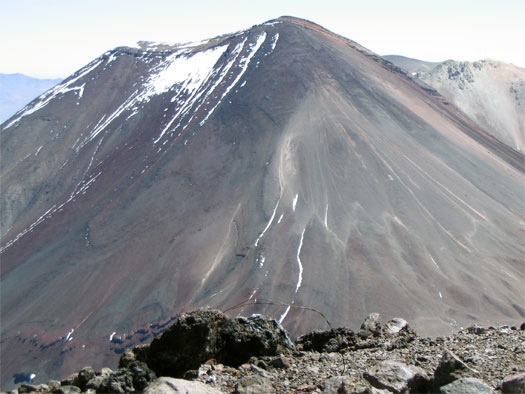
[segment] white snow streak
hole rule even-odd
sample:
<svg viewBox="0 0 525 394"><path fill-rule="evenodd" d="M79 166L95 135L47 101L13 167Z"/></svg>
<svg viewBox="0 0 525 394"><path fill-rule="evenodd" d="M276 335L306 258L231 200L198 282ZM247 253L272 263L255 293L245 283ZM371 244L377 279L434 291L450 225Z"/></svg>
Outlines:
<svg viewBox="0 0 525 394"><path fill-rule="evenodd" d="M324 222L325 228L328 228L328 205L327 203L325 211Z"/></svg>
<svg viewBox="0 0 525 394"><path fill-rule="evenodd" d="M56 203L50 208L34 222L27 228L18 234L15 238L8 242L0 249L0 254L15 243L22 237L33 230L36 227L49 218L55 213L61 211L65 205L71 201L73 201L76 196L81 193L84 194L90 186L94 183L96 179L101 173L101 172L91 178L87 181L83 181L78 184L75 189L71 194L68 200L57 206Z"/></svg>
<svg viewBox="0 0 525 394"><path fill-rule="evenodd" d="M270 227L274 220L279 203L280 200L278 200L276 204L270 219L267 224L265 228L260 234L256 241L255 240L254 246L257 247L259 242L264 235Z"/></svg>
<svg viewBox="0 0 525 394"><path fill-rule="evenodd" d="M265 258L262 254L261 254L257 261L259 262L259 268L262 268L264 266Z"/></svg>
<svg viewBox="0 0 525 394"><path fill-rule="evenodd" d="M303 267L300 257L301 250L303 245L304 235L306 228L302 231L297 253L297 258L298 270L299 270L298 274L298 278L295 291L296 295L302 283ZM280 316L278 320L279 324L281 324L284 320L289 312L289 311L291 307L289 304L286 309L282 315ZM294 301L292 301L293 305Z"/></svg>
<svg viewBox="0 0 525 394"><path fill-rule="evenodd" d="M291 307L292 306L288 305L287 308L284 313L280 316L279 321L278 319L279 324L282 324L283 321L287 315Z"/></svg>
<svg viewBox="0 0 525 394"><path fill-rule="evenodd" d="M300 287L302 282L303 266L300 258L300 254L302 247L303 243L304 235L306 228L302 231L297 253L297 260L299 272L298 275L298 281L297 281L295 293L297 293Z"/></svg>
<svg viewBox="0 0 525 394"><path fill-rule="evenodd" d="M271 54L274 50L276 46L277 42L279 38L279 33L276 33L272 39L271 48L269 53L267 54Z"/></svg>
<svg viewBox="0 0 525 394"><path fill-rule="evenodd" d="M219 100L214 107L210 110L205 118L201 121L201 125L208 119L223 99L238 82L245 73L250 62L253 57L259 49L264 42L266 38L266 32L263 32L258 38L256 43L250 45L250 53L243 59L238 64L243 68L237 75L234 81L225 89L223 94Z"/></svg>
<svg viewBox="0 0 525 394"><path fill-rule="evenodd" d="M297 193L293 200L292 207L294 212L295 212L298 199L298 195Z"/></svg>
<svg viewBox="0 0 525 394"><path fill-rule="evenodd" d="M72 340L73 339L72 335L74 331L74 328L72 328L66 335L64 339L65 342L68 342Z"/></svg>
<svg viewBox="0 0 525 394"><path fill-rule="evenodd" d="M39 97L39 101L36 102L25 107L20 111L18 116L9 123L3 128L4 130L10 127L19 121L24 117L31 114L44 107L55 97L60 94L64 94L70 91L78 91L79 97L80 99L83 94L85 84L79 87L72 86L74 83L85 75L93 70L103 62L103 58L98 60L87 65L84 69L80 70L79 74L74 78L60 84L56 86Z"/></svg>

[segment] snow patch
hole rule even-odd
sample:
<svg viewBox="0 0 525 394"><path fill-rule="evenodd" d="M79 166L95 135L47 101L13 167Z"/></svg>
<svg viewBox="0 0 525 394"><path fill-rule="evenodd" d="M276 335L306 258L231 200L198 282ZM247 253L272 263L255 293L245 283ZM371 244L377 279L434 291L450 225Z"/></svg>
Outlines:
<svg viewBox="0 0 525 394"><path fill-rule="evenodd" d="M274 53L273 52L276 46L277 42L279 38L279 33L276 33L273 37L272 39L270 52L268 54Z"/></svg>
<svg viewBox="0 0 525 394"><path fill-rule="evenodd" d="M72 335L74 331L74 328L72 328L66 335L64 338L64 341L67 342L71 341L73 339Z"/></svg>
<svg viewBox="0 0 525 394"><path fill-rule="evenodd" d="M185 90L191 92L199 88L202 84L210 75L214 66L225 49L225 46L220 46L188 56L182 55L179 52L172 55L161 65L158 73L152 76L146 86L149 95L157 95L165 92L169 90L175 85L179 85L181 90Z"/></svg>
<svg viewBox="0 0 525 394"><path fill-rule="evenodd" d="M265 228L260 234L256 241L255 240L254 246L257 247L259 242L261 239L265 234L270 227L274 220L279 203L280 200L278 200L275 206L272 214L270 219L267 224Z"/></svg>
<svg viewBox="0 0 525 394"><path fill-rule="evenodd" d="M306 228L302 231L297 253L297 257L298 269L299 270L298 274L298 278L296 286L295 293L297 293L302 283L303 267L300 257L300 254L303 244L304 235Z"/></svg>
<svg viewBox="0 0 525 394"><path fill-rule="evenodd" d="M298 199L298 195L297 193L293 200L292 207L293 211L295 212Z"/></svg>
<svg viewBox="0 0 525 394"><path fill-rule="evenodd" d="M284 313L280 316L279 321L278 319L279 324L283 324L282 323L287 315L291 307L292 306L288 305Z"/></svg>

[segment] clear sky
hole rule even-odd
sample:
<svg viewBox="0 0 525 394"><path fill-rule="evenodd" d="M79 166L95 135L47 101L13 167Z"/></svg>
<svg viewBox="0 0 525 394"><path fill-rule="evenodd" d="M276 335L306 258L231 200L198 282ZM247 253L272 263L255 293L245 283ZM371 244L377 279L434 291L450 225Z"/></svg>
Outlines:
<svg viewBox="0 0 525 394"><path fill-rule="evenodd" d="M525 67L525 0L446 0L436 1L414 0L326 0L322 1L304 0L266 0L262 1L202 0L185 1L175 0L2 0L0 7L0 73L22 73L37 77L66 77L106 51L118 46L133 44L140 40L147 40L174 43L193 41L243 29L283 15L290 15L308 19L357 42L380 55L397 54L429 61L452 59L461 60L497 59Z"/></svg>

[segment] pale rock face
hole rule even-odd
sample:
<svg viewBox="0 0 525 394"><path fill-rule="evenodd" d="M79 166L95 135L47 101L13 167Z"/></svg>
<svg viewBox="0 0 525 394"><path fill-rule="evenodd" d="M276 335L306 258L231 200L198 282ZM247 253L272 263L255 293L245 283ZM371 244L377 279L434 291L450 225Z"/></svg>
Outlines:
<svg viewBox="0 0 525 394"><path fill-rule="evenodd" d="M422 74L421 78L435 88L490 133L513 148L522 151L525 147L525 69L509 64L490 60L483 60L476 62L458 62L448 61L437 67L427 74Z"/></svg>
<svg viewBox="0 0 525 394"><path fill-rule="evenodd" d="M401 318L394 318L385 324L384 329L384 331L388 334L395 334L400 332L400 331L408 328L408 324L407 321Z"/></svg>
<svg viewBox="0 0 525 394"><path fill-rule="evenodd" d="M516 150L523 151L525 147L525 69L506 63L494 60L483 60L472 62L462 62L451 60L440 63L432 63L396 56L385 56L388 60L403 68L435 89L482 127L489 133Z"/></svg>
<svg viewBox="0 0 525 394"><path fill-rule="evenodd" d="M395 393L417 392L429 382L430 378L427 372L421 368L392 360L386 360L377 364L365 372L364 377L375 387L388 390Z"/></svg>
<svg viewBox="0 0 525 394"><path fill-rule="evenodd" d="M146 394L184 394L188 393L197 394L221 394L222 392L204 383L168 377L160 377L151 383L144 392Z"/></svg>

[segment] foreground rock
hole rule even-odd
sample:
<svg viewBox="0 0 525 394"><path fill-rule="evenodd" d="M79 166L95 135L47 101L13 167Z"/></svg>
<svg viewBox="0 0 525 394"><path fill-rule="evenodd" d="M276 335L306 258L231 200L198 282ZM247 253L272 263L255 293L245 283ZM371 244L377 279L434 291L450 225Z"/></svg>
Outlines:
<svg viewBox="0 0 525 394"><path fill-rule="evenodd" d="M194 312L182 314L171 328L160 337L153 340L148 350L138 357L160 376L182 377L188 370L196 369L207 360L212 359L219 363L236 366L246 362L253 356L272 356L294 349L294 345L281 325L272 319L267 319L261 316L231 318L221 312L213 310L199 310Z"/></svg>
<svg viewBox="0 0 525 394"><path fill-rule="evenodd" d="M156 393L237 393L275 393L280 394L297 392L382 394L395 393L525 393L525 330L507 326L495 328L470 327L448 337L428 338L418 337L405 320L397 318L382 324L380 315L374 314L366 318L358 333L346 328L338 328L325 331L315 331L298 338L295 346L280 325L274 320L258 316L247 318L232 318L219 311L204 309L181 315L169 330L150 344L132 349L123 355L116 371L107 369L97 372L88 366L65 380L32 385L26 384L19 386L18 393L36 392L43 393L116 393L133 392Z"/></svg>

